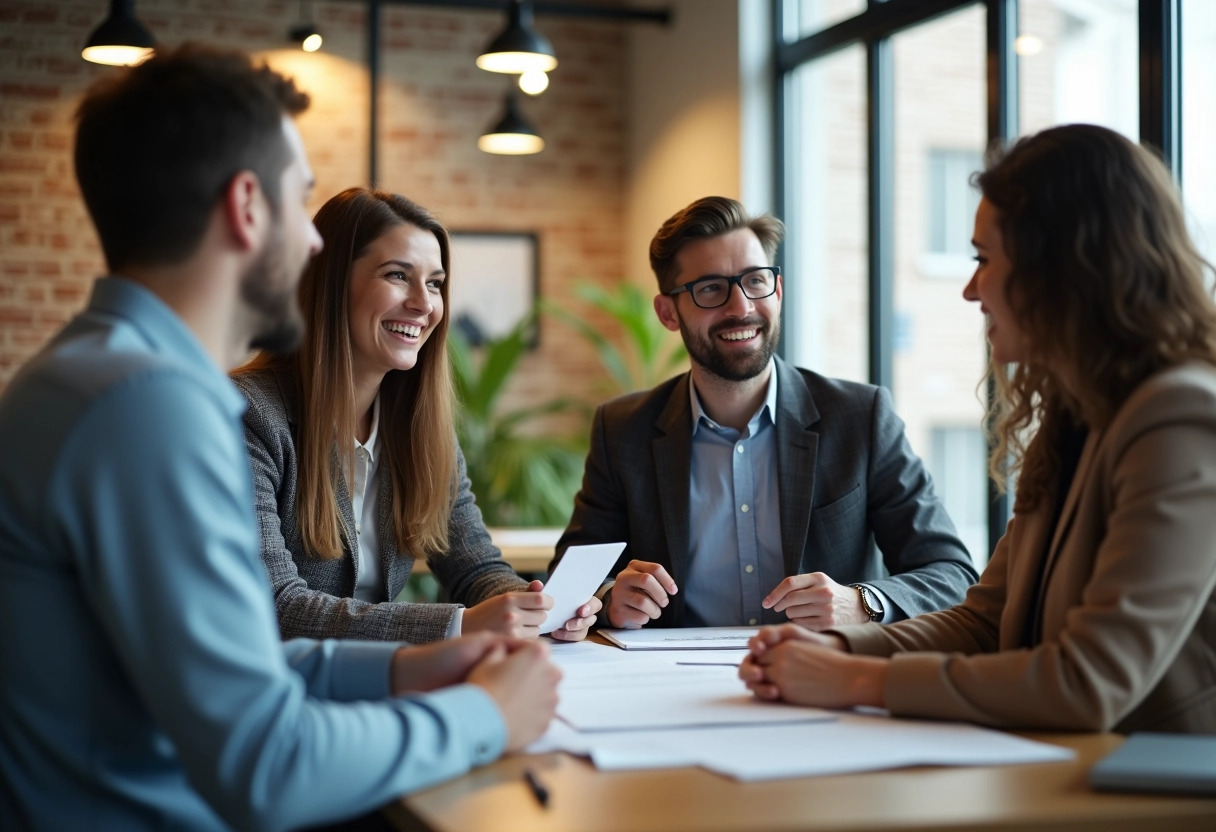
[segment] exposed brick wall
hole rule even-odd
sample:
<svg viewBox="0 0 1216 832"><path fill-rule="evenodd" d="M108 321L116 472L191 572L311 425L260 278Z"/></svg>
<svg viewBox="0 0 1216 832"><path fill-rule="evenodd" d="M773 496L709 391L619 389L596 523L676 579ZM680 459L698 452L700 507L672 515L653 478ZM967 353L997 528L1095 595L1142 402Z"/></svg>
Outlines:
<svg viewBox="0 0 1216 832"><path fill-rule="evenodd" d="M536 24L555 45L561 62L545 95L523 101L525 111L549 141L545 152L533 157L497 157L476 150L476 136L498 116L507 79L477 69L472 62L479 48L501 26L502 16L489 12L386 6L383 11L379 184L417 199L453 228L535 231L541 236L541 295L566 303L579 279L608 283L621 279L625 133L624 70L626 34L623 25L539 16ZM105 0L0 0L0 309L0 385L85 302L92 278L103 271L103 259L74 182L71 159L72 113L82 91L94 79L112 70L82 61L78 50L109 7ZM364 68L365 28L363 6L348 2L314 2L312 13L327 37L322 52L307 56L285 42L299 9L291 0L138 0L137 15L166 46L190 39L222 44L264 54L271 64L295 77L313 95L313 106L299 122L318 181L313 209L345 186L367 183L367 86ZM585 393L603 376L590 351L564 327L546 321L539 349L528 358L511 391L515 401Z"/></svg>

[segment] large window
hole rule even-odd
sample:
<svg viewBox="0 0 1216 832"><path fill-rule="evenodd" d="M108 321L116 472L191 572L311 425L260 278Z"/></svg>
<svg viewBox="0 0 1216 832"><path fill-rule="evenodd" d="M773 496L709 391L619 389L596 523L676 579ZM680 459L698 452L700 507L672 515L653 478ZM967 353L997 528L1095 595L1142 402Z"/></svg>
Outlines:
<svg viewBox="0 0 1216 832"><path fill-rule="evenodd" d="M986 563L988 548L984 495L986 491L983 466L975 467L967 477L951 454L935 452L935 436L978 433L984 411L976 393L986 360L981 313L960 296L973 268L971 242L977 198L968 178L979 168L986 139L984 80L985 18L983 7L973 5L898 33L892 38L894 82L894 289L895 327L892 391L911 446L925 461L946 505L969 510L968 517L952 515L974 557ZM979 492L978 515L970 497Z"/></svg>
<svg viewBox="0 0 1216 832"><path fill-rule="evenodd" d="M865 52L855 45L819 61L805 64L793 72L789 119L787 175L800 196L785 218L788 224L785 251L784 307L786 320L797 324L783 328L784 353L794 362L830 376L862 381L867 379L866 178L865 139Z"/></svg>
<svg viewBox="0 0 1216 832"><path fill-rule="evenodd" d="M791 0L792 5L788 7L785 36L787 40L795 40L863 12L867 5L867 0Z"/></svg>
<svg viewBox="0 0 1216 832"><path fill-rule="evenodd" d="M925 461L977 561L982 562L1005 526L1006 503L990 499L979 426L983 405L975 393L986 356L978 314L959 297L971 270L969 238L977 196L967 183L989 144L1057 124L1081 121L1102 124L1161 147L1181 180L1189 222L1206 257L1216 258L1216 51L1216 3L1207 0L825 0L773 0L778 20L777 66L784 85L778 112L785 148L777 178L780 204L792 231L786 266L804 282L787 286L785 355L827 373L890 385L913 446ZM1181 82L1174 70L1176 54L1181 56Z"/></svg>
<svg viewBox="0 0 1216 832"><path fill-rule="evenodd" d="M1181 161L1183 195L1192 234L1207 260L1216 264L1216 3L1211 0L1183 0L1181 12L1182 32L1182 142L1184 150Z"/></svg>
<svg viewBox="0 0 1216 832"><path fill-rule="evenodd" d="M1051 125L1079 122L1101 124L1134 139L1139 137L1137 12L1136 0L1019 0L1019 32L1014 46L1019 57L1020 133L1030 133Z"/></svg>

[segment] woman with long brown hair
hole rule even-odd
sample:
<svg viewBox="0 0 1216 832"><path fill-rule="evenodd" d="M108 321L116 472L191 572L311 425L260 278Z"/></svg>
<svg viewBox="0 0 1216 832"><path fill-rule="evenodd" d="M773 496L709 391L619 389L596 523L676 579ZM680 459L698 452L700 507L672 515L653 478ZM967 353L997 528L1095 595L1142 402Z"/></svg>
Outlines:
<svg viewBox="0 0 1216 832"><path fill-rule="evenodd" d="M282 636L427 642L480 630L535 637L553 600L540 593L541 583L519 579L492 544L475 503L454 429L454 390L446 350L450 264L448 232L426 209L398 194L352 187L327 201L313 220L326 246L310 263L300 285L300 307L308 325L299 351L283 358L263 353L233 374L250 403L245 422L264 560L271 577ZM393 603L417 559L425 559L453 602L448 604ZM594 597L552 635L567 640L583 638L601 604Z"/></svg>
<svg viewBox="0 0 1216 832"><path fill-rule="evenodd" d="M975 223L976 271L963 294L984 312L991 355L988 376L998 391L988 417L996 440L989 465L998 485L1017 474L1014 515L980 580L959 606L888 626L848 626L818 634L787 626L763 630L754 640L739 675L760 697L834 707L876 704L900 715L967 720L1000 727L1216 733L1216 308L1205 280L1212 273L1187 234L1181 203L1167 171L1153 155L1109 129L1071 124L1024 138L976 178L982 195Z"/></svg>

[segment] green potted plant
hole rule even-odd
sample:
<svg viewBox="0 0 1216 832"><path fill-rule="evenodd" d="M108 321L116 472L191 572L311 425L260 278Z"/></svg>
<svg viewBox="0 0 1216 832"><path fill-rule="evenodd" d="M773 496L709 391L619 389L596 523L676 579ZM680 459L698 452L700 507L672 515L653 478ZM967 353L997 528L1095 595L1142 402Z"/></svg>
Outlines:
<svg viewBox="0 0 1216 832"><path fill-rule="evenodd" d="M579 440L536 432L536 420L575 408L577 404L564 398L537 405L504 410L498 404L507 382L525 353L537 316L532 313L506 335L473 348L455 326L449 333L449 353L460 405L457 422L458 437L465 456L474 493L488 526L562 526L568 521L574 496L581 481L584 451Z"/></svg>
<svg viewBox="0 0 1216 832"><path fill-rule="evenodd" d="M651 388L683 367L688 357L681 340L666 329L654 313L651 297L633 283L621 282L609 289L589 282L577 285L575 295L588 306L606 315L618 325L622 338L610 338L591 324L584 315L550 302L543 305L544 310L576 330L593 346L609 380L604 387L604 395L608 397Z"/></svg>

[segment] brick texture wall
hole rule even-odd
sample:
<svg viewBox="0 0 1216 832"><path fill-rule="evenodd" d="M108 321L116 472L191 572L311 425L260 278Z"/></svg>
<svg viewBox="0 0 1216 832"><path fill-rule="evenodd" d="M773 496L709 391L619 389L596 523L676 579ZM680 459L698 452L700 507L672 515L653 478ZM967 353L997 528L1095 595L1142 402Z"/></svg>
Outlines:
<svg viewBox="0 0 1216 832"><path fill-rule="evenodd" d="M476 136L498 116L507 79L475 68L475 54L503 23L499 13L387 6L382 13L379 185L405 194L431 209L451 228L537 232L541 243L540 293L559 302L571 303L573 287L582 279L608 284L621 280L625 125L624 86L626 34L622 24L539 16L536 24L553 43L561 61L544 96L523 101L524 110L548 140L546 151L533 157L494 157L476 149ZM79 48L109 8L105 0L0 0L0 390L17 370L85 302L91 281L105 266L74 180L71 158L73 108L89 82L112 70L82 61ZM165 46L189 39L235 47L260 54L310 92L314 104L299 122L319 182L312 209L346 186L367 183L368 95L364 9L356 2L313 2L313 16L327 37L322 52L306 55L285 41L299 10L292 0L137 0L136 13ZM561 323L544 321L540 343L513 382L509 398L522 403L561 395L590 395L603 375L590 350Z"/></svg>

